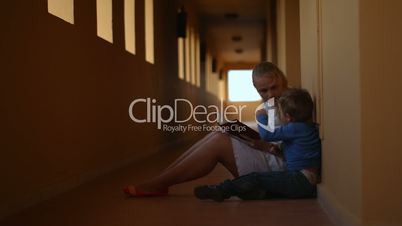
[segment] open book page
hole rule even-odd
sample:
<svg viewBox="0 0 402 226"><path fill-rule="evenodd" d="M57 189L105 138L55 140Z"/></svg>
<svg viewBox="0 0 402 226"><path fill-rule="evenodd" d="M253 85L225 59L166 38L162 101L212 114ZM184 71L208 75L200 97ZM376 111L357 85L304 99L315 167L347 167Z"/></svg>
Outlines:
<svg viewBox="0 0 402 226"><path fill-rule="evenodd" d="M278 108L278 104L277 99L276 100L274 96L272 99L271 97L268 101L264 102L264 107L267 112L268 120L268 121L267 125L260 126L270 132L275 132L273 131L283 125L280 119ZM283 141L275 141L277 142L272 142L272 143L280 146L282 142Z"/></svg>
<svg viewBox="0 0 402 226"><path fill-rule="evenodd" d="M264 107L267 112L268 119L268 123L266 127L262 127L270 132L274 132L274 131L277 126L276 126L278 123L278 116L276 107L275 98L270 98L268 101L264 102Z"/></svg>

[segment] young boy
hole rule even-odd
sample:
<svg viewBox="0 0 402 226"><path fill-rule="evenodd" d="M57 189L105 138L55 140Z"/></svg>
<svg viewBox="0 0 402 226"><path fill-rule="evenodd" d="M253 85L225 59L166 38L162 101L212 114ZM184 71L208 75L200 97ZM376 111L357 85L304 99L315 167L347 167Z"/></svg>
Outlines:
<svg viewBox="0 0 402 226"><path fill-rule="evenodd" d="M307 91L302 89L288 89L279 99L279 107L280 117L284 125L271 132L259 127L260 137L268 142L282 141L283 155L288 170L284 171L251 173L231 180L226 180L222 183L217 185L195 187L194 192L195 196L200 199L211 199L217 201L222 201L233 196L237 196L243 199L290 198L308 198L316 196L316 185L321 164L321 143L317 126L312 122L313 102L311 97ZM261 124L266 125L267 121L267 115L261 114L256 117Z"/></svg>

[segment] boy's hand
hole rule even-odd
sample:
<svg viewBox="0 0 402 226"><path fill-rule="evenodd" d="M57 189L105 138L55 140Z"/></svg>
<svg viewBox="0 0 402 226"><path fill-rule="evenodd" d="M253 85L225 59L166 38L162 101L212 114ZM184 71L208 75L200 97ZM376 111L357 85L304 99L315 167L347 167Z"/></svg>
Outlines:
<svg viewBox="0 0 402 226"><path fill-rule="evenodd" d="M255 140L250 138L246 136L241 135L241 138L246 141L245 142L246 144L255 149L257 149L264 152L267 152L276 156L282 157L282 154L280 149L278 145L273 144L263 140Z"/></svg>
<svg viewBox="0 0 402 226"><path fill-rule="evenodd" d="M278 145L277 145L270 143L269 143L270 145L269 149L266 151L272 154L277 156L282 157L282 152Z"/></svg>

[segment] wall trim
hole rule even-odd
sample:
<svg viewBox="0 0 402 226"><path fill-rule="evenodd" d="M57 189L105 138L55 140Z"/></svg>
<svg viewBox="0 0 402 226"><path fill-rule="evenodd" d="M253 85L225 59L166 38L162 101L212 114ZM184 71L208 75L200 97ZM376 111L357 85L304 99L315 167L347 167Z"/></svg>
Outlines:
<svg viewBox="0 0 402 226"><path fill-rule="evenodd" d="M318 188L318 202L329 217L333 224L337 226L361 226L361 219L357 216L353 214L341 205L336 199L333 194L326 189L321 185L319 185Z"/></svg>

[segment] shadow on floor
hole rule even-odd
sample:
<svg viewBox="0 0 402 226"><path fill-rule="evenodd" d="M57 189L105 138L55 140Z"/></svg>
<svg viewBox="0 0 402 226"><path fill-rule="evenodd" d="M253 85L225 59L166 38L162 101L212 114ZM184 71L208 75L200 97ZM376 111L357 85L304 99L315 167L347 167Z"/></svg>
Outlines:
<svg viewBox="0 0 402 226"><path fill-rule="evenodd" d="M183 152L183 150L167 150L160 154L146 159L138 163L134 163L129 166L115 172L111 173L38 205L34 206L3 221L0 225L9 226L127 226L137 225L142 226L152 225L199 226L213 225L252 226L262 225L267 226L287 226L294 225L301 226L305 225L312 226L333 226L315 199L305 200L279 200L243 201L234 198L221 203L197 200L192 194L193 187L203 184L214 184L232 176L221 166L217 166L211 174L201 179L175 186L171 188L171 196L141 199L126 198L120 190L124 185L142 180L158 173Z"/></svg>

